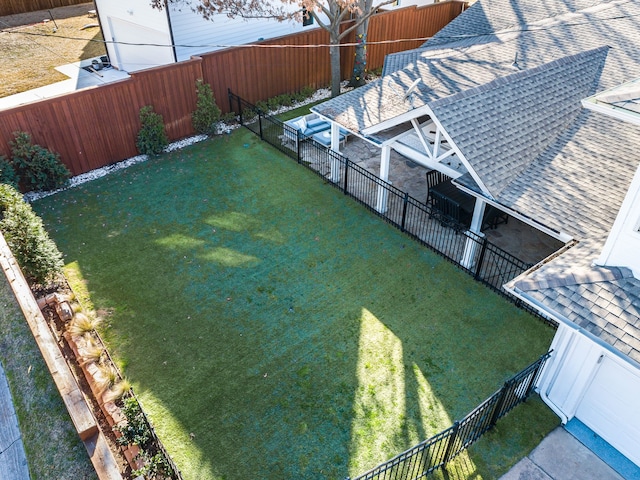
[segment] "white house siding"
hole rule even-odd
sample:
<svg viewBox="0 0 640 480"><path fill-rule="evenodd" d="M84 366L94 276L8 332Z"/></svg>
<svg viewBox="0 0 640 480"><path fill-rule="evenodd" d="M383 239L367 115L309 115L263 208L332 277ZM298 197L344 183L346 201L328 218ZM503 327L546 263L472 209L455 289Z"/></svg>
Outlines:
<svg viewBox="0 0 640 480"><path fill-rule="evenodd" d="M418 7L428 5L435 3L435 0L398 0L396 4L390 5L384 5L381 9L388 10L392 10L401 8L405 8L410 6L414 6L414 5Z"/></svg>
<svg viewBox="0 0 640 480"><path fill-rule="evenodd" d="M304 28L301 22L291 21L279 22L272 19L243 19L239 18L231 19L224 15L215 15L212 20L205 20L188 6L174 4L170 9L171 26L176 46L177 61L187 60L192 56L221 49L229 45L240 45L299 32L318 27L315 23Z"/></svg>
<svg viewBox="0 0 640 480"><path fill-rule="evenodd" d="M596 342L579 331L565 325L560 325L551 347L556 352L548 364L538 385L541 396L549 406L567 420L576 417L629 459L640 466L640 417L638 407L638 398L640 398L640 368L627 359L620 356Z"/></svg>
<svg viewBox="0 0 640 480"><path fill-rule="evenodd" d="M148 0L95 0L97 11L99 15L104 37L107 42L107 52L114 67L129 72L171 63L175 61L167 15L166 11L161 11L151 8Z"/></svg>
<svg viewBox="0 0 640 480"><path fill-rule="evenodd" d="M630 268L636 278L640 278L640 168L638 168L609 235L602 254L596 263L611 266L624 266Z"/></svg>

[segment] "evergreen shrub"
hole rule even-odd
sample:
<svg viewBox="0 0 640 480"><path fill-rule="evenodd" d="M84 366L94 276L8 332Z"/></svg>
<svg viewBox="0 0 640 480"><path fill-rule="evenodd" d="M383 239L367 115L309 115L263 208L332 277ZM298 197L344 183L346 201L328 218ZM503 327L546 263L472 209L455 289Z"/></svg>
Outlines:
<svg viewBox="0 0 640 480"><path fill-rule="evenodd" d="M169 143L166 133L162 115L153 111L153 106L148 105L141 108L139 112L139 116L141 127L137 137L136 145L138 150L141 154L152 155L160 154Z"/></svg>
<svg viewBox="0 0 640 480"><path fill-rule="evenodd" d="M0 228L27 281L32 285L46 286L56 280L61 273L63 264L62 255L55 244L46 231L41 220L34 212L29 204L24 201L21 194L12 186L5 184L0 184Z"/></svg>
<svg viewBox="0 0 640 480"><path fill-rule="evenodd" d="M52 190L63 187L67 182L70 176L70 172L62 162L58 154L39 145L33 144L30 134L23 132L14 132L14 140L10 142L12 154L11 162L19 182L24 187L25 191L37 191Z"/></svg>
<svg viewBox="0 0 640 480"><path fill-rule="evenodd" d="M221 116L221 110L217 105L210 85L199 78L196 82L196 92L197 98L196 109L192 114L192 122L194 129L197 133L209 135L215 133Z"/></svg>

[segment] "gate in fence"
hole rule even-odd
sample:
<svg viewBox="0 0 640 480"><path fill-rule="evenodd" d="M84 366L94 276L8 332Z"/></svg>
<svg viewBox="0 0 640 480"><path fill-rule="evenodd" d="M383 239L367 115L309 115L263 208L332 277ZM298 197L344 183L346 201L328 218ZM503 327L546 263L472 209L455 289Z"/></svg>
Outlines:
<svg viewBox="0 0 640 480"><path fill-rule="evenodd" d="M464 226L452 220L444 220L432 206L418 200L351 161L346 157L320 144L310 137L304 137L298 131L278 119L263 112L258 108L229 91L230 110L239 113L240 123L281 152L315 172L331 185L338 189L419 242L445 257L469 273L476 279L509 298L521 307L527 308L522 302L506 292L502 286L532 266L488 241L485 237L466 230ZM541 317L543 321L555 326L551 320ZM528 309L532 313L539 316L538 312ZM379 208L382 202L385 208Z"/></svg>
<svg viewBox="0 0 640 480"><path fill-rule="evenodd" d="M506 382L503 387L482 403L460 421L455 422L453 426L426 440L386 462L361 475L353 480L413 480L426 477L430 473L443 468L453 459L476 441L496 424L496 422L516 406L525 401L532 392L546 361L553 351L550 351Z"/></svg>

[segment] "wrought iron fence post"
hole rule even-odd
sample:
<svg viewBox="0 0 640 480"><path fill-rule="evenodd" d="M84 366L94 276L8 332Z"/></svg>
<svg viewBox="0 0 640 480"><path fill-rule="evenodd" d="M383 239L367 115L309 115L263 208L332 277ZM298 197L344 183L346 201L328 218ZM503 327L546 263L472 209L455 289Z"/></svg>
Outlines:
<svg viewBox="0 0 640 480"><path fill-rule="evenodd" d="M228 102L229 100L230 111L234 112L233 99L233 94L230 88L228 88Z"/></svg>
<svg viewBox="0 0 640 480"><path fill-rule="evenodd" d="M509 392L511 385L511 380L508 380L503 386L500 392L500 397L493 412L491 419L489 423L489 429L493 428L499 418L500 412L503 406L508 392Z"/></svg>
<svg viewBox="0 0 640 480"><path fill-rule="evenodd" d="M537 362L537 365L535 369L532 373L530 378L523 398L523 402L529 397L540 372L550 355L553 350L552 350L547 353L541 356Z"/></svg>
<svg viewBox="0 0 640 480"><path fill-rule="evenodd" d="M259 125L259 135L261 140L263 140L263 131L262 120L263 118L262 113L259 109L258 111Z"/></svg>
<svg viewBox="0 0 640 480"><path fill-rule="evenodd" d="M350 166L350 161L347 157L345 163L344 182L343 189L343 193L346 194L348 193L348 174Z"/></svg>
<svg viewBox="0 0 640 480"><path fill-rule="evenodd" d="M478 280L479 277L482 269L482 265L483 265L488 242L486 237L485 235L482 239L481 251L478 260L476 267L476 270L474 274L474 279Z"/></svg>
<svg viewBox="0 0 640 480"><path fill-rule="evenodd" d="M405 231L405 227L406 217L408 206L408 200L409 196L408 192L405 192L403 202L403 210L401 224L401 231L403 232Z"/></svg>
<svg viewBox="0 0 640 480"><path fill-rule="evenodd" d="M443 458L443 466L447 464L450 460L453 455L453 451L455 442L456 441L459 428L460 424L459 421L456 421L453 426L453 430L448 442L444 457Z"/></svg>
<svg viewBox="0 0 640 480"><path fill-rule="evenodd" d="M303 163L301 161L301 138L300 131L296 129L296 151L297 163L299 164Z"/></svg>

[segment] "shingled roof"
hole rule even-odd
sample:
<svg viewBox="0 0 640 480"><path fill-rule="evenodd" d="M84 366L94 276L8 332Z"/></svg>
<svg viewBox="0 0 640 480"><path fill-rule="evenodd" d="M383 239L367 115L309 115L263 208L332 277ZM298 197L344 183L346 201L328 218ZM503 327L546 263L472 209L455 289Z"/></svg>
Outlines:
<svg viewBox="0 0 640 480"><path fill-rule="evenodd" d="M640 282L627 270L591 266L599 255L639 163L640 127L580 108L580 99L640 77L640 0L599 1L593 0L480 0L420 48L387 56L382 79L313 108L318 112L357 132L406 120L413 112L417 117L431 111L464 156L474 174L461 177L456 181L551 229L573 237L578 244L508 285L524 298L582 329L635 361L640 361L640 309ZM416 79L421 79L412 103L402 100L402 93Z"/></svg>
<svg viewBox="0 0 640 480"><path fill-rule="evenodd" d="M532 162L568 128L581 111L580 100L592 94L599 77L609 47L602 47L597 49L562 58L546 64L499 78L488 83L430 103L429 107L460 150L493 198L498 198L503 190L527 168Z"/></svg>
<svg viewBox="0 0 640 480"><path fill-rule="evenodd" d="M541 305L548 311L578 326L640 364L640 280L634 277L631 271L627 268L580 265L564 269L552 264L550 269L545 269L512 282L511 288ZM567 256L573 258L582 252L578 249Z"/></svg>

